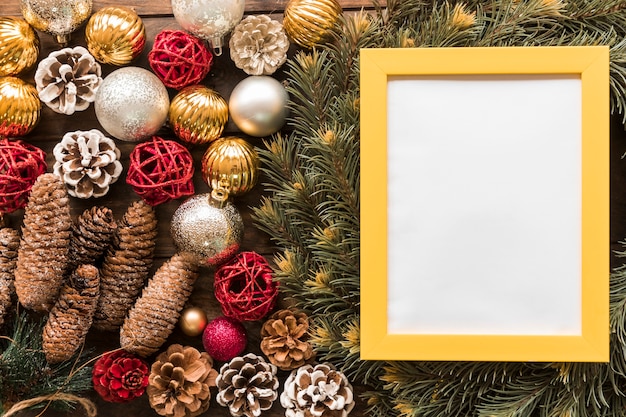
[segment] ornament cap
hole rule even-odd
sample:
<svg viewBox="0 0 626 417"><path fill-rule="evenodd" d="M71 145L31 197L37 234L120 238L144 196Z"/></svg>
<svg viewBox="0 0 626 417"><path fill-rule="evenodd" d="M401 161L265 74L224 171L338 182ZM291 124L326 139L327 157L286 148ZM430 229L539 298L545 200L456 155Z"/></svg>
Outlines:
<svg viewBox="0 0 626 417"><path fill-rule="evenodd" d="M229 197L228 190L222 187L218 187L213 189L210 194L209 203L213 206L218 208L222 208L226 203Z"/></svg>
<svg viewBox="0 0 626 417"><path fill-rule="evenodd" d="M214 52L215 57L216 56L221 56L223 51L223 37L221 36L218 36L214 37L210 37L208 41L211 48Z"/></svg>
<svg viewBox="0 0 626 417"><path fill-rule="evenodd" d="M68 34L56 34L55 37L56 42L59 44L64 47L68 45L70 39L70 35Z"/></svg>

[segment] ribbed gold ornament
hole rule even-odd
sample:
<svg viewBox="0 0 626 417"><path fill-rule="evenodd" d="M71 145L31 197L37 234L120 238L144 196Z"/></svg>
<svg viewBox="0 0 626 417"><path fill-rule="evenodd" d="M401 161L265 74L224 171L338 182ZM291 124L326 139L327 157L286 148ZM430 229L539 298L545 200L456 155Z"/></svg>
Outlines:
<svg viewBox="0 0 626 417"><path fill-rule="evenodd" d="M210 145L203 156L202 161L202 176L206 183L213 189L222 188L228 191L229 195L240 195L252 189L256 183L258 178L259 160L258 154L252 145L243 139L236 137L225 137L217 140Z"/></svg>
<svg viewBox="0 0 626 417"><path fill-rule="evenodd" d="M32 85L27 83L19 78L9 76L7 77L0 77L0 137L10 137L23 136L30 132L37 124L40 117L41 105L36 88Z"/></svg>
<svg viewBox="0 0 626 417"><path fill-rule="evenodd" d="M24 18L33 28L53 35L58 43L65 46L69 41L71 33L78 29L78 27L84 23L91 14L92 8L92 0L21 0L21 11Z"/></svg>
<svg viewBox="0 0 626 417"><path fill-rule="evenodd" d="M192 144L202 144L214 141L221 135L228 120L228 105L225 99L217 92L201 85L193 85L183 89L172 99L169 110L169 123L174 132L181 141Z"/></svg>
<svg viewBox="0 0 626 417"><path fill-rule="evenodd" d="M9 17L0 17L0 76L16 75L30 68L36 63L39 53L39 38L37 34L27 22L21 19Z"/></svg>
<svg viewBox="0 0 626 417"><path fill-rule="evenodd" d="M146 42L145 27L141 18L129 7L114 6L103 8L91 16L85 28L85 36L88 49L95 58L102 63L120 66L128 64L142 52Z"/></svg>
<svg viewBox="0 0 626 417"><path fill-rule="evenodd" d="M307 48L311 48L322 43L327 39L330 32L338 20L342 13L342 6L335 0L290 0L287 5L284 11L283 24L285 30L290 39L299 45Z"/></svg>

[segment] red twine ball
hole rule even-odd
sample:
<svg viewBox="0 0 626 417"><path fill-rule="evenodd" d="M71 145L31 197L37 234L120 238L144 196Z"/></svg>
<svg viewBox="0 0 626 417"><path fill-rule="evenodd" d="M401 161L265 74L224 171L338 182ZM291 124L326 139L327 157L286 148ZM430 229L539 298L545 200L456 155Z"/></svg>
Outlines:
<svg viewBox="0 0 626 417"><path fill-rule="evenodd" d="M20 140L1 139L0 142L0 215L12 212L24 207L27 203L32 186L39 175L47 172L46 155L44 151Z"/></svg>
<svg viewBox="0 0 626 417"><path fill-rule="evenodd" d="M162 82L168 87L179 89L189 85L196 84L203 80L210 70L213 58L212 54L201 40L183 31L177 30L163 30L156 36L152 50L148 54L149 65Z"/></svg>
<svg viewBox="0 0 626 417"><path fill-rule="evenodd" d="M92 373L92 381L94 389L104 400L109 402L124 403L141 396L144 392L149 382L149 377L150 371L146 362L134 355L125 351L120 350L104 354L95 362Z"/></svg>
<svg viewBox="0 0 626 417"><path fill-rule="evenodd" d="M207 353L214 359L218 361L225 362L230 360L240 354L245 350L247 343L247 338L246 331L242 323L235 319L221 316L214 319L206 326L203 332L203 345Z"/></svg>
<svg viewBox="0 0 626 417"><path fill-rule="evenodd" d="M260 255L254 252L241 252L235 258L218 268L215 273L214 286L216 299L220 302L222 311L225 316L232 317L242 321L252 321L262 319L274 308L278 293L278 282L274 282L272 271L267 261Z"/></svg>
<svg viewBox="0 0 626 417"><path fill-rule="evenodd" d="M152 207L181 197L194 194L193 178L194 170L192 155L184 146L177 142L154 136L151 141L138 144L131 153L129 166L126 181L141 198Z"/></svg>

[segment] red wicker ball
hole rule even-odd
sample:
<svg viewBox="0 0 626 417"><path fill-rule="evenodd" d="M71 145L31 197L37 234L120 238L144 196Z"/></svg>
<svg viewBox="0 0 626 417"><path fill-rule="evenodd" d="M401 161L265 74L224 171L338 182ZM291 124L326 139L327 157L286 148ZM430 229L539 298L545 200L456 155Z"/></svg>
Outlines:
<svg viewBox="0 0 626 417"><path fill-rule="evenodd" d="M0 142L0 215L10 213L24 207L27 203L32 186L39 175L47 172L46 155L44 151L34 146L19 140L2 139Z"/></svg>
<svg viewBox="0 0 626 417"><path fill-rule="evenodd" d="M277 299L278 291L278 282L273 280L273 273L267 261L260 255L254 252L241 252L234 258L217 269L215 273L214 283L215 297L220 302L222 311L225 316L235 318L241 321L250 321L259 320L266 316L274 307Z"/></svg>
<svg viewBox="0 0 626 417"><path fill-rule="evenodd" d="M167 87L178 89L198 83L204 79L210 70L213 59L213 55L200 39L188 33L178 30L163 30L156 36L152 50L148 53L149 64L154 72Z"/></svg>
<svg viewBox="0 0 626 417"><path fill-rule="evenodd" d="M143 200L150 205L154 206L185 196L192 195L194 191L193 179L194 169L192 155L184 146L177 142L154 136L151 141L138 144L131 153L129 166L126 181Z"/></svg>

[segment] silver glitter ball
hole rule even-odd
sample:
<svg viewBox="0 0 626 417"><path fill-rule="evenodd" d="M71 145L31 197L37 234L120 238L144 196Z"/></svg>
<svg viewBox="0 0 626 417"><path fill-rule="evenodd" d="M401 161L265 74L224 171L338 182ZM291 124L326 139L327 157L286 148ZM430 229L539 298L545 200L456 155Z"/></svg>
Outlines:
<svg viewBox="0 0 626 417"><path fill-rule="evenodd" d="M171 222L171 235L178 250L192 253L196 255L201 266L217 267L238 253L243 236L243 221L237 208L227 200L227 196L218 189L210 193L196 195L183 202L174 213Z"/></svg>
<svg viewBox="0 0 626 417"><path fill-rule="evenodd" d="M167 118L170 104L167 90L157 76L145 69L137 67L125 67L114 71L105 77L97 91L94 104L96 117L102 126L111 136L124 141L136 142L151 137L163 126Z"/></svg>

